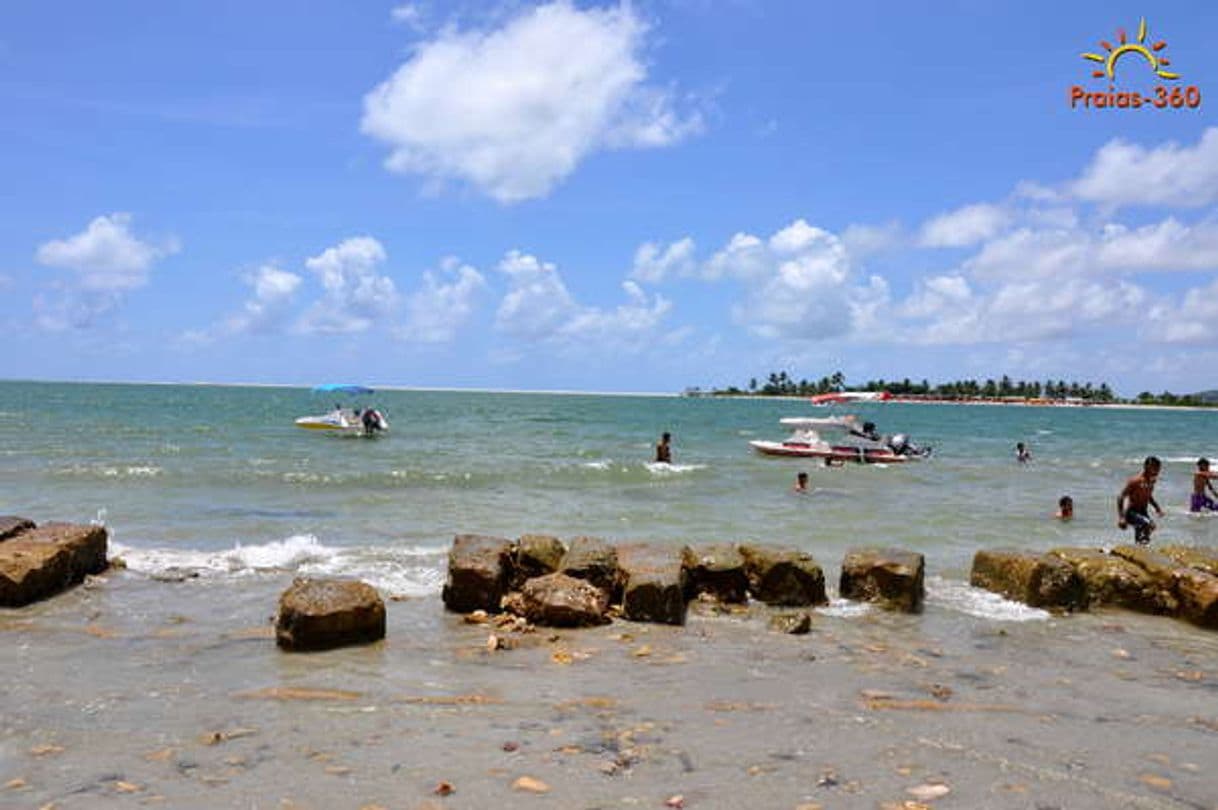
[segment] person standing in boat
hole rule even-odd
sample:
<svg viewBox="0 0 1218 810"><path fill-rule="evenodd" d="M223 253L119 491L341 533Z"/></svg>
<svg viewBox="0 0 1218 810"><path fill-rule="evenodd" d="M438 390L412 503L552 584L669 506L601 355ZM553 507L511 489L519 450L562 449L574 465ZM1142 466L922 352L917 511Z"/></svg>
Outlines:
<svg viewBox="0 0 1218 810"><path fill-rule="evenodd" d="M664 432L661 437L655 448L655 462L660 463L667 463L671 464L672 460L671 455L671 434L668 432Z"/></svg>

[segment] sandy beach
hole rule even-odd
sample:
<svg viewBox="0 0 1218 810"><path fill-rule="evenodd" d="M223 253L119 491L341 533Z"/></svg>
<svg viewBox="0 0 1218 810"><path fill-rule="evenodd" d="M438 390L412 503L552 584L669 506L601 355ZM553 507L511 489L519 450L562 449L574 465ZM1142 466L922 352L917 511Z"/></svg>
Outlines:
<svg viewBox="0 0 1218 810"><path fill-rule="evenodd" d="M1218 639L1170 621L1115 611L1020 622L978 622L932 605L920 616L814 610L812 633L795 637L766 629L773 609L757 606L736 614L696 604L685 628L617 622L599 629L512 634L465 622L431 597L389 602L389 637L376 645L312 654L287 654L276 649L270 624L282 576L217 590L194 581L160 584L117 570L81 589L1 617L5 719L0 744L0 807L484 808L488 807L889 808L1210 808L1218 806L1218 777L1209 766L1218 756ZM509 649L489 650L490 633L499 632Z"/></svg>

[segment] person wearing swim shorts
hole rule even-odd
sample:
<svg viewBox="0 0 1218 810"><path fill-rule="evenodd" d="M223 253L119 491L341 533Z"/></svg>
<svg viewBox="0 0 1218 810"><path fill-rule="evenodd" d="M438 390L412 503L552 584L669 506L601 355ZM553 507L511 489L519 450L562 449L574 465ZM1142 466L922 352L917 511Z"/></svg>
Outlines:
<svg viewBox="0 0 1218 810"><path fill-rule="evenodd" d="M1210 495L1218 496L1213 484L1213 479L1218 478L1218 473L1210 472L1210 462L1205 457L1197 460L1197 470L1194 474L1193 481L1193 491L1190 498L1190 512L1197 513L1204 511L1218 511L1218 504Z"/></svg>
<svg viewBox="0 0 1218 810"><path fill-rule="evenodd" d="M1144 460L1142 472L1127 481L1117 500L1118 527L1123 530L1131 526L1134 530L1136 543L1140 545L1148 545L1156 525L1149 515L1149 508L1153 507L1160 518L1165 514L1154 498L1154 487L1161 470L1161 462L1156 456L1149 456Z"/></svg>

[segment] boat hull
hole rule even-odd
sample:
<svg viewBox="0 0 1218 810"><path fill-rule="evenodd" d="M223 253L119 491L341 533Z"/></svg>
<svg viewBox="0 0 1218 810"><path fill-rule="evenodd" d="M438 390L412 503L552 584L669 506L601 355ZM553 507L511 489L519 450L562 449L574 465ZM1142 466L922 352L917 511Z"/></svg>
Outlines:
<svg viewBox="0 0 1218 810"><path fill-rule="evenodd" d="M785 457L828 459L859 463L904 463L919 458L916 456L903 456L884 448L867 448L845 445L813 445L791 442L779 442L759 440L749 442L756 451L765 455Z"/></svg>

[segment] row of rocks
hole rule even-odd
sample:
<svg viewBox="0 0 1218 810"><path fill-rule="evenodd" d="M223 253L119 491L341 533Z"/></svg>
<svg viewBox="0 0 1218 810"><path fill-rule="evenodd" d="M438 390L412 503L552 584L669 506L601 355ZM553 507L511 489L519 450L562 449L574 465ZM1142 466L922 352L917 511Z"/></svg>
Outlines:
<svg viewBox="0 0 1218 810"><path fill-rule="evenodd" d="M974 555L970 583L1035 607L1061 611L1084 610L1093 606L1111 606L1146 613L1179 617L1206 628L1218 629L1218 549L1167 545L1153 549L1142 546L1119 546L1108 551L1088 548L1061 548L1042 553L1008 549L981 550Z"/></svg>
<svg viewBox="0 0 1218 810"><path fill-rule="evenodd" d="M539 625L565 627L606 623L612 610L629 620L682 625L685 621L688 602L704 594L724 603L738 603L753 599L777 606L811 606L827 604L824 570L812 555L794 548L761 544L714 544L676 547L642 543L611 544L599 538L580 536L566 543L554 536L527 534L516 540L483 535L458 534L449 553L447 579L441 595L446 608L460 613L509 611ZM852 549L843 560L839 590L843 598L874 602L894 610L920 612L924 595L924 556L902 549Z"/></svg>
<svg viewBox="0 0 1218 810"><path fill-rule="evenodd" d="M55 522L37 526L32 520L13 516L0 516L0 607L19 607L53 595L81 581L87 576L101 573L106 569L108 537L105 527Z"/></svg>

